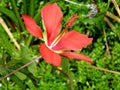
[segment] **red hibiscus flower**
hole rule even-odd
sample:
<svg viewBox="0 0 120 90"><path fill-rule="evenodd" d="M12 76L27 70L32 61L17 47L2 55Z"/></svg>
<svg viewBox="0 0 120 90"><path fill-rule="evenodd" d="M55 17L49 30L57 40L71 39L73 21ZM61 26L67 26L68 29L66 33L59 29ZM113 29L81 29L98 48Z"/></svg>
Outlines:
<svg viewBox="0 0 120 90"><path fill-rule="evenodd" d="M75 18L77 18L77 15L73 16L66 26L66 27L61 34L60 32L61 28L61 24L62 18L63 17L62 13L60 9L56 3L52 4L49 4L43 7L41 12L41 16L43 21L44 26L44 30L43 34L41 29L30 16L28 16L25 14L22 15L22 17L24 21L26 27L29 32L34 36L39 38L43 38L43 39L45 43L41 43L40 46L40 54L46 62L47 62L54 65L55 66L60 66L61 64L61 56L64 56L70 58L74 58L87 61L88 62L93 63L90 58L81 54L79 54L74 52L70 52L70 50L80 50L88 45L92 42L93 38L89 38L85 35L75 31L76 30L72 30L68 32L65 31L71 26L72 22L74 22Z"/></svg>

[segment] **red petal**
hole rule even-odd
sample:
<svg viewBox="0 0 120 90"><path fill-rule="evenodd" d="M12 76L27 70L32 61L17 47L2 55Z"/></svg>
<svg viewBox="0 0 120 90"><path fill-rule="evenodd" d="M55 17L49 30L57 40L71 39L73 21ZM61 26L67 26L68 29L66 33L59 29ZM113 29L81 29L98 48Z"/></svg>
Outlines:
<svg viewBox="0 0 120 90"><path fill-rule="evenodd" d="M74 58L82 60L84 60L91 63L92 64L93 64L92 60L88 57L81 54L80 54L73 52L64 52L60 54L69 58Z"/></svg>
<svg viewBox="0 0 120 90"><path fill-rule="evenodd" d="M55 38L59 33L61 28L60 29L62 18L62 13L60 9L57 5L56 3L52 4L49 4L43 7L42 10L41 15L46 29L48 42L48 45L50 45Z"/></svg>
<svg viewBox="0 0 120 90"><path fill-rule="evenodd" d="M22 17L24 21L26 27L29 32L30 33L34 36L38 37L39 38L43 37L42 36L42 30L41 29L31 17L26 15L27 14L22 14Z"/></svg>
<svg viewBox="0 0 120 90"><path fill-rule="evenodd" d="M41 55L45 61L56 66L60 66L61 64L61 59L60 55L54 52L48 48L45 44L41 44L40 47L40 51Z"/></svg>
<svg viewBox="0 0 120 90"><path fill-rule="evenodd" d="M71 31L65 34L57 44L55 47L52 48L55 50L74 50L83 49L81 48L85 47L92 42L93 38L89 38L85 35L84 34L80 34L80 33L73 30L74 31Z"/></svg>

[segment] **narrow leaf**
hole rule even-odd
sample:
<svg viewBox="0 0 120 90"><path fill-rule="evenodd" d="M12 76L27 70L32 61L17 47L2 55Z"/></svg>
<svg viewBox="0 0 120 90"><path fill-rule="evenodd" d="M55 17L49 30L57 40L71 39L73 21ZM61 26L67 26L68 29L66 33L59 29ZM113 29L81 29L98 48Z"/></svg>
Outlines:
<svg viewBox="0 0 120 90"><path fill-rule="evenodd" d="M13 20L13 21L19 28L19 24L18 20L13 12L13 11L10 10L6 8L0 7L0 11L1 13L6 15L7 16L12 20Z"/></svg>
<svg viewBox="0 0 120 90"><path fill-rule="evenodd" d="M12 44L9 39L9 38L4 30L0 24L0 46L4 48L11 56L12 54L13 53L15 48L13 44L12 46ZM4 42L4 43L3 44L3 42Z"/></svg>

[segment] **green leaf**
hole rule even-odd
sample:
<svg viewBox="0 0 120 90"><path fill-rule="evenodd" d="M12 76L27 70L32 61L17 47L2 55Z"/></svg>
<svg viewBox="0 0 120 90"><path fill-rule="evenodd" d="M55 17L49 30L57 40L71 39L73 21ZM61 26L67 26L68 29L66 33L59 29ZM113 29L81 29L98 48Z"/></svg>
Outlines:
<svg viewBox="0 0 120 90"><path fill-rule="evenodd" d="M31 55L28 47L27 46L23 46L22 44L21 48L21 52L20 55L21 59L25 65L27 63L30 61L31 61Z"/></svg>
<svg viewBox="0 0 120 90"><path fill-rule="evenodd" d="M0 26L0 46L4 48L7 52L8 53L11 55L12 55L15 49L15 46L11 44L10 40L8 40L9 38L1 25ZM3 44L3 42L4 42L4 43Z"/></svg>
<svg viewBox="0 0 120 90"><path fill-rule="evenodd" d="M22 81L22 80L19 79L16 75L12 75L10 78L19 86L21 90L25 90L25 86Z"/></svg>
<svg viewBox="0 0 120 90"><path fill-rule="evenodd" d="M15 74L20 80L24 80L28 77L26 75L20 72L16 72Z"/></svg>
<svg viewBox="0 0 120 90"><path fill-rule="evenodd" d="M18 27L19 27L19 23L18 20L13 12L13 11L10 10L6 8L2 7L0 7L0 11L1 13L6 15L7 16L12 20L13 20L13 23L14 21L17 26Z"/></svg>
<svg viewBox="0 0 120 90"><path fill-rule="evenodd" d="M63 72L68 73L70 65L68 60L69 59L63 58L61 67L62 67Z"/></svg>
<svg viewBox="0 0 120 90"><path fill-rule="evenodd" d="M70 66L70 64L68 59L64 58L63 57L61 68L62 66L62 71L67 74L70 79L73 80L74 79L74 75L72 71L71 73Z"/></svg>
<svg viewBox="0 0 120 90"><path fill-rule="evenodd" d="M21 46L21 59L23 62L25 64L31 61L32 60L30 51L28 47L26 46ZM35 62L30 65L28 67L29 72L31 72L35 77L37 74L37 67Z"/></svg>
<svg viewBox="0 0 120 90"><path fill-rule="evenodd" d="M71 80L74 80L74 73L73 72L69 70L68 75Z"/></svg>
<svg viewBox="0 0 120 90"><path fill-rule="evenodd" d="M25 74L33 83L37 88L38 86L37 81L38 79L31 74L27 69L22 69L21 72Z"/></svg>
<svg viewBox="0 0 120 90"><path fill-rule="evenodd" d="M4 75L3 76L7 74L6 68L4 68L1 64L0 66L0 75Z"/></svg>
<svg viewBox="0 0 120 90"><path fill-rule="evenodd" d="M30 65L28 67L29 72L30 72L35 76L37 76L37 67L35 62Z"/></svg>

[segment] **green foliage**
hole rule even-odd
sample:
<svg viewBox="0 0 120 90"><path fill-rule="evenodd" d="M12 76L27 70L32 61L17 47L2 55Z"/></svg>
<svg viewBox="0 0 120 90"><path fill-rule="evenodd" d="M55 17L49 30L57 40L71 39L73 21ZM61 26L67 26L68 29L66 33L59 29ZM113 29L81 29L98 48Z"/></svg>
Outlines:
<svg viewBox="0 0 120 90"><path fill-rule="evenodd" d="M9 38L5 32L2 26L0 24L0 46L1 50L0 51L4 51L5 48L5 52L10 53L8 54L13 55L12 51L13 53L15 49L15 47L11 44L11 40L10 42ZM4 43L3 44L3 42L4 42Z"/></svg>
<svg viewBox="0 0 120 90"><path fill-rule="evenodd" d="M30 62L40 55L39 48L40 40L36 38L31 37L27 31L22 20L21 15L22 13L29 15L35 19L36 23L42 27L41 12L42 7L47 4L56 2L60 7L63 13L62 27L60 28L63 30L68 20L73 14L77 13L79 17L72 27L68 30L75 30L81 33L87 34L89 37L93 37L93 41L92 44L82 50L81 49L81 53L90 57L94 61L94 66L109 69L115 71L120 71L120 42L118 37L120 37L119 31L120 27L119 23L110 19L110 20L114 26L116 33L112 31L112 30L107 24L104 20L104 16L106 16L106 11L109 11L117 16L116 11L114 5L110 1L100 0L70 0L78 4L83 4L81 6L67 2L63 0L8 0L0 0L0 17L2 17L9 28L11 32L15 39L20 43L21 49L18 51L14 44L10 39L0 23L0 78L1 78L26 64ZM120 90L120 76L116 74L111 73L107 71L101 71L95 68L92 68L90 64L84 61L72 60L67 59L64 57L62 57L62 65L59 67L55 67L47 63L41 58L38 61L40 62L35 61L31 64L18 71L12 75L5 79L0 81L0 90L57 90L70 90L71 87L74 87L74 90ZM94 3L91 1L95 1L94 4L97 5L98 13L92 19L87 16L91 9L85 6ZM119 4L120 0L116 0ZM72 85L69 83L72 82Z"/></svg>
<svg viewBox="0 0 120 90"><path fill-rule="evenodd" d="M7 16L15 23L18 28L19 28L19 23L14 13L12 13L14 12L6 8L2 7L0 7L0 13L1 13Z"/></svg>
<svg viewBox="0 0 120 90"><path fill-rule="evenodd" d="M19 79L24 80L28 77L24 74L20 72L16 72L15 74Z"/></svg>

